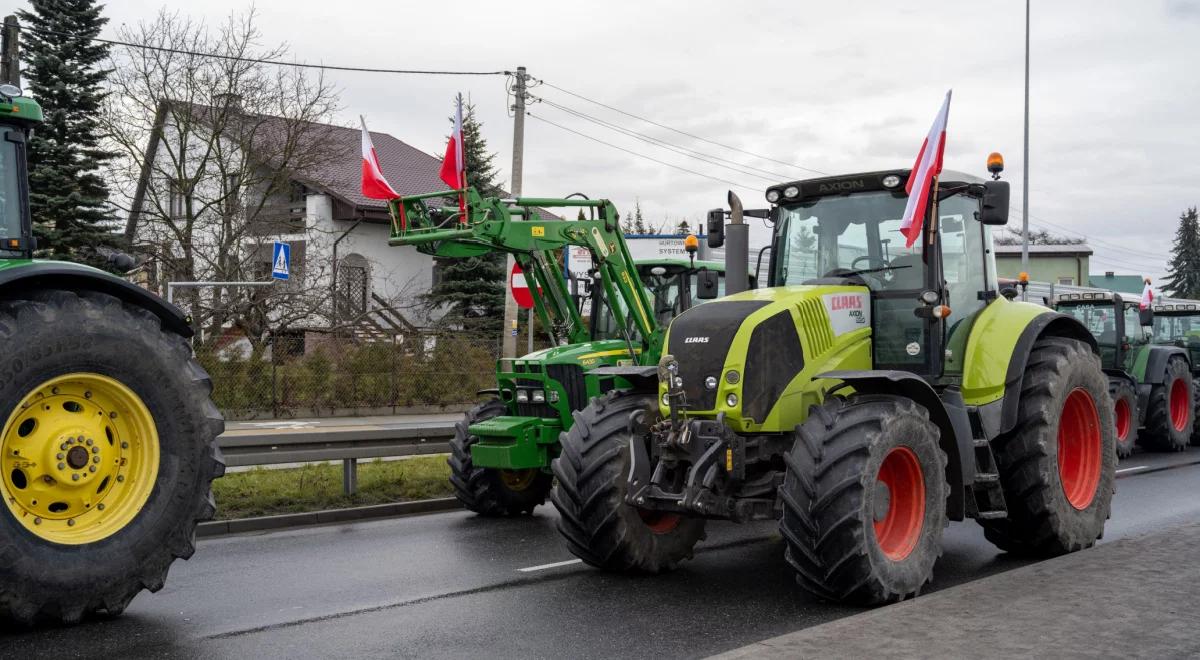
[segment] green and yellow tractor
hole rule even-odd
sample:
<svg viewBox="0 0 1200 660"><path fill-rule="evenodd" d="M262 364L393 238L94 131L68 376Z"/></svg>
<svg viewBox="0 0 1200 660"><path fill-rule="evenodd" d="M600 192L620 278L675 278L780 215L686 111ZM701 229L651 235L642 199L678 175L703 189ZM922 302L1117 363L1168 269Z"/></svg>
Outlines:
<svg viewBox="0 0 1200 660"><path fill-rule="evenodd" d="M1152 309L1153 315L1151 340L1158 345L1178 347L1186 351L1191 369L1193 404L1193 421L1200 412L1200 302L1188 300L1169 300L1153 305ZM1193 423L1190 445L1200 445L1200 424Z"/></svg>
<svg viewBox="0 0 1200 660"><path fill-rule="evenodd" d="M1116 459L1113 410L1095 339L1076 319L1041 306L1012 301L998 290L989 226L1007 223L1008 183L946 171L935 184L921 234L910 249L900 231L908 169L792 181L767 189L774 229L767 287L728 296L686 311L671 322L659 364L625 370L629 388L618 388L592 401L562 438L551 499L561 514L559 528L571 551L590 565L620 572L661 572L690 557L709 520L779 519L788 561L804 589L831 601L872 604L913 597L930 581L947 521L975 518L991 542L1012 553L1047 556L1089 547L1099 538L1109 515ZM995 179L1003 165L988 159Z"/></svg>
<svg viewBox="0 0 1200 660"><path fill-rule="evenodd" d="M698 300L717 298L723 290L723 266L717 263L675 259L634 262L618 224L616 208L608 200L483 198L467 190L467 214L444 214L423 201L446 193L407 197L392 203L392 245L415 245L420 251L440 257L466 257L498 252L512 254L525 275L541 325L550 335L554 346L519 358L498 360L496 388L482 392L491 398L469 410L457 426L449 462L455 495L470 511L493 516L526 514L544 502L552 484L550 461L558 455L558 435L573 424L573 413L585 407L590 399L614 388L628 386L618 375L595 372L600 367L654 364L660 355L663 331L668 321ZM566 247L588 248L594 265L589 282L590 319L585 319L566 283L559 258ZM538 209L587 209L589 219L567 220L539 216ZM696 239L688 237L689 252L696 248Z"/></svg>
<svg viewBox="0 0 1200 660"><path fill-rule="evenodd" d="M225 470L215 439L223 430L224 420L210 399L211 381L191 355L189 323L178 309L133 284L102 271L72 263L34 259L35 243L31 229L26 144L43 116L39 105L11 84L0 86L0 344L0 407L4 412L0 445L0 617L28 624L40 621L73 623L97 609L116 616L142 589L160 590L173 560L192 556L196 524L215 512L209 484Z"/></svg>
<svg viewBox="0 0 1200 660"><path fill-rule="evenodd" d="M1076 292L1057 295L1052 303L1054 308L1079 320L1096 338L1100 352L1102 366L1109 379L1110 395L1113 401L1118 456L1123 458L1131 455L1135 443L1147 449L1159 451L1183 451L1189 444L1194 428L1192 361L1186 349L1175 345L1152 344L1150 333L1142 326L1137 302L1123 299L1120 294L1100 290L1092 292Z"/></svg>

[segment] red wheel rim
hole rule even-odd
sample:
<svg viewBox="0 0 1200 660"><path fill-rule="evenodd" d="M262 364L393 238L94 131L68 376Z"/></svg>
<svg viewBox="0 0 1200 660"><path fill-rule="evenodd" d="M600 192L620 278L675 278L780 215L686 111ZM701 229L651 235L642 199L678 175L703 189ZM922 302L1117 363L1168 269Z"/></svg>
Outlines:
<svg viewBox="0 0 1200 660"><path fill-rule="evenodd" d="M1085 510L1094 499L1100 479L1102 459L1101 454L1101 431L1097 409L1091 395L1084 388L1075 388L1068 395L1064 404L1058 430L1058 464L1060 479L1064 493L1069 503L1078 510Z"/></svg>
<svg viewBox="0 0 1200 660"><path fill-rule="evenodd" d="M891 449L881 463L876 480L885 486L890 497L886 514L880 520L876 514L874 532L878 545L885 556L894 561L900 561L910 555L919 540L925 515L925 487L922 469L915 453L909 447L899 446Z"/></svg>
<svg viewBox="0 0 1200 660"><path fill-rule="evenodd" d="M1171 419L1175 430L1180 431L1184 430L1187 424L1191 408L1191 402L1186 383L1183 379L1176 379L1171 386L1169 400L1169 410Z"/></svg>
<svg viewBox="0 0 1200 660"><path fill-rule="evenodd" d="M681 519L679 515L670 513L655 511L650 511L639 509L638 514L642 521L653 534L665 534L674 530L678 525Z"/></svg>
<svg viewBox="0 0 1200 660"><path fill-rule="evenodd" d="M1131 425L1132 414L1128 402L1124 399L1117 399L1115 406L1115 417L1117 440L1124 441L1128 438Z"/></svg>

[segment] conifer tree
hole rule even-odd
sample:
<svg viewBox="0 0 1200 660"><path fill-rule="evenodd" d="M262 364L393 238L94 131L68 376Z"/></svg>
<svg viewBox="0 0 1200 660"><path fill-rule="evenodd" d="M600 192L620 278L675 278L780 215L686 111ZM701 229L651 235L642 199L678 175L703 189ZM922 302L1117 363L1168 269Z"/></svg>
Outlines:
<svg viewBox="0 0 1200 660"><path fill-rule="evenodd" d="M109 191L100 170L114 155L102 147L99 122L102 102L106 95L102 85L109 71L102 66L108 55L108 45L94 41L107 19L101 15L102 7L93 0L30 0L31 10L17 12L23 24L21 40L28 90L42 105L45 121L36 128L28 146L30 174L30 205L40 254L105 267L108 261L96 248L113 247L120 243L108 201Z"/></svg>
<svg viewBox="0 0 1200 660"><path fill-rule="evenodd" d="M1181 213L1172 251L1172 256L1168 264L1168 275L1164 282L1164 287L1172 292L1173 296L1185 298L1200 298L1200 218L1198 218L1197 207L1192 207Z"/></svg>

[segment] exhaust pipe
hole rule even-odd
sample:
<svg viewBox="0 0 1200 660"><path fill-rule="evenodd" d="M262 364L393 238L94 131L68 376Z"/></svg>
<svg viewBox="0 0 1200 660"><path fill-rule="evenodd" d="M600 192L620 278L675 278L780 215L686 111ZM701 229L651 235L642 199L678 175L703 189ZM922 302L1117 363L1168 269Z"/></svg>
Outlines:
<svg viewBox="0 0 1200 660"><path fill-rule="evenodd" d="M748 268L749 256L748 226L744 220L743 205L740 199L731 189L728 193L728 203L730 210L730 223L726 226L725 237L725 265L726 291L727 295L746 291L749 287L749 272Z"/></svg>

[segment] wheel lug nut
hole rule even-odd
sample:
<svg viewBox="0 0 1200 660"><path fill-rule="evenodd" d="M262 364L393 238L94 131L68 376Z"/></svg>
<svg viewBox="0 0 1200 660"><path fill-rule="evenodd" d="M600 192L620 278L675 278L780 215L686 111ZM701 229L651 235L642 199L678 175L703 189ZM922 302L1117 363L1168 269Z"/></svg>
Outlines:
<svg viewBox="0 0 1200 660"><path fill-rule="evenodd" d="M59 392L59 388L57 387L52 387L52 391L51 389L52 394L58 394Z"/></svg>
<svg viewBox="0 0 1200 660"><path fill-rule="evenodd" d="M109 417L112 419L116 419L117 417L117 413L114 411L109 413Z"/></svg>
<svg viewBox="0 0 1200 660"><path fill-rule="evenodd" d="M57 460L61 460L64 459L64 455L63 453L59 453L55 455Z"/></svg>
<svg viewBox="0 0 1200 660"><path fill-rule="evenodd" d="M93 444L93 439L89 438L87 438L85 443L87 444L85 445L92 446Z"/></svg>
<svg viewBox="0 0 1200 660"><path fill-rule="evenodd" d="M99 463L101 459L100 458L98 455L93 457L93 462L95 463Z"/></svg>
<svg viewBox="0 0 1200 660"><path fill-rule="evenodd" d="M72 474L72 480L74 481L78 481L80 477L80 476L77 472L76 474Z"/></svg>
<svg viewBox="0 0 1200 660"><path fill-rule="evenodd" d="M95 473L97 469L95 465L89 467L89 472L94 473Z"/></svg>
<svg viewBox="0 0 1200 660"><path fill-rule="evenodd" d="M97 509L101 511L102 511L105 509L105 505L104 503L101 503L97 504Z"/></svg>
<svg viewBox="0 0 1200 660"><path fill-rule="evenodd" d="M64 442L60 444L60 449L65 451L67 448L68 444L65 442Z"/></svg>
<svg viewBox="0 0 1200 660"><path fill-rule="evenodd" d="M84 395L86 399L90 399L92 397L92 393L89 391L85 391Z"/></svg>
<svg viewBox="0 0 1200 660"><path fill-rule="evenodd" d="M68 526L74 526L75 524L75 520L73 519L69 519L67 522Z"/></svg>
<svg viewBox="0 0 1200 660"><path fill-rule="evenodd" d="M42 519L39 517L35 517L34 521L35 525L39 525L42 523Z"/></svg>
<svg viewBox="0 0 1200 660"><path fill-rule="evenodd" d="M121 448L124 449L128 449L129 445L128 442L124 442L124 440L121 444Z"/></svg>
<svg viewBox="0 0 1200 660"><path fill-rule="evenodd" d="M125 478L123 475L118 475L117 480L119 482L124 482Z"/></svg>
<svg viewBox="0 0 1200 660"><path fill-rule="evenodd" d="M93 454L99 454L100 450L99 446L93 446L92 451Z"/></svg>
<svg viewBox="0 0 1200 660"><path fill-rule="evenodd" d="M65 463L61 463L60 461L57 466L58 469L61 470L65 469Z"/></svg>

